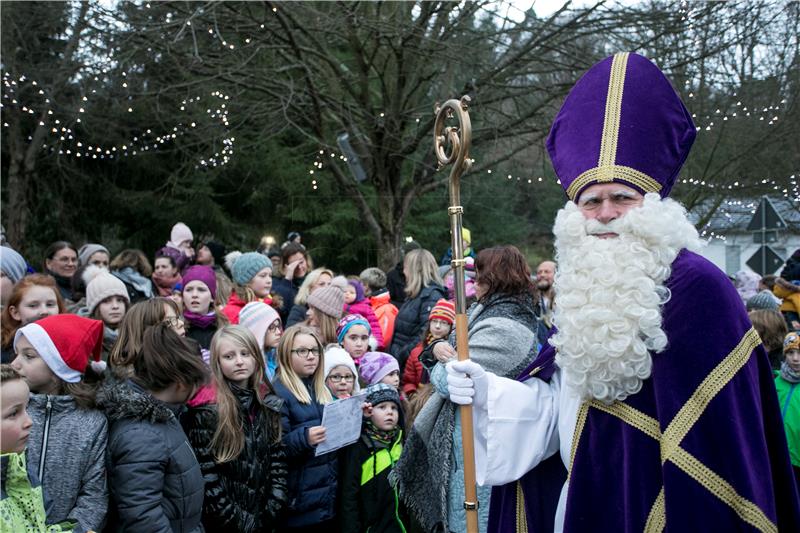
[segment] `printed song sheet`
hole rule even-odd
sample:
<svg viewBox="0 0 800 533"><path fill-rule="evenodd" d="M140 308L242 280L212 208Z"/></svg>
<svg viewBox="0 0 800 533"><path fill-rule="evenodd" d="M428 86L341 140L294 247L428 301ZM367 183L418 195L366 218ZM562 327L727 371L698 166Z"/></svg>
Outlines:
<svg viewBox="0 0 800 533"><path fill-rule="evenodd" d="M361 409L367 395L363 393L352 397L335 401L325 405L321 425L326 428L326 437L324 441L317 445L315 455L318 456L341 448L355 442L360 436L363 413Z"/></svg>

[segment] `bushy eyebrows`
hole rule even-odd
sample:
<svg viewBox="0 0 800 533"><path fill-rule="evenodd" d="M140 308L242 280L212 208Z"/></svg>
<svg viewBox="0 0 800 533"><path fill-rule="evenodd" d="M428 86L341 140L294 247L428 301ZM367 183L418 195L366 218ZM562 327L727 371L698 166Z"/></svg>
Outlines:
<svg viewBox="0 0 800 533"><path fill-rule="evenodd" d="M626 189L617 189L619 190L614 190L608 193L608 197L619 197L634 198L637 196L637 192ZM580 198L578 203L583 204L600 198L600 194L593 192L591 193L583 193Z"/></svg>

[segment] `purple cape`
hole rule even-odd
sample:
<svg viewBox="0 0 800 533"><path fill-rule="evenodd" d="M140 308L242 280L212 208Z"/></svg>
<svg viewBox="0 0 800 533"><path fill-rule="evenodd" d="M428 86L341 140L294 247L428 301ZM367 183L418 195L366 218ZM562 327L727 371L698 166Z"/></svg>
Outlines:
<svg viewBox="0 0 800 533"><path fill-rule="evenodd" d="M663 307L663 327L670 343L665 351L653 356L653 372L638 394L608 406L594 401L580 409L576 428L564 532L669 530L680 531L800 531L800 505L767 356L729 279L713 265L696 254L683 250L672 266L672 275L666 284L673 296ZM516 531L519 524L510 511L516 507L509 485L493 490L489 531ZM525 503L528 531L544 531L552 525L555 506L544 505L536 509ZM520 480L533 479L532 491L553 491L560 481L539 468L553 469L544 463ZM546 351L531 366L541 365Z"/></svg>

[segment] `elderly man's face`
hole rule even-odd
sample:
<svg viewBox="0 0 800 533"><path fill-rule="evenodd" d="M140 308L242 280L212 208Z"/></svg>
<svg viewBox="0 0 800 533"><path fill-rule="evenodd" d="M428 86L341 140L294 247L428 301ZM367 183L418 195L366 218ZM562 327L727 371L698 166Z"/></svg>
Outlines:
<svg viewBox="0 0 800 533"><path fill-rule="evenodd" d="M629 210L642 205L644 196L634 189L625 185L617 183L605 183L592 185L585 189L575 202L585 218L607 224L625 215ZM618 236L612 232L596 234L600 238L609 238Z"/></svg>
<svg viewBox="0 0 800 533"><path fill-rule="evenodd" d="M541 290L547 290L553 284L556 266L554 262L550 261L543 261L537 268L536 273L537 287Z"/></svg>

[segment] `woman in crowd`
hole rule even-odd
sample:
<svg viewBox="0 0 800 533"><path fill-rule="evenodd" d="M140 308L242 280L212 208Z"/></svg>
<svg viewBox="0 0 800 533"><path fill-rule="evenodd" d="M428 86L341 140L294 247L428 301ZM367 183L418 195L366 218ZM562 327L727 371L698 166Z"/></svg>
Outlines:
<svg viewBox="0 0 800 533"><path fill-rule="evenodd" d="M400 308L395 321L395 328L391 347L389 352L397 358L401 368L405 368L405 363L414 347L420 340L427 324L430 312L438 300L446 297L446 290L443 286L435 259L429 251L422 249L415 249L408 252L405 256L403 264L403 271L406 281L405 291L406 299Z"/></svg>
<svg viewBox="0 0 800 533"><path fill-rule="evenodd" d="M132 304L148 299L153 298L155 292L153 284L150 278L152 274L152 267L144 253L140 250L134 249L125 249L118 254L111 262L109 266L111 273L123 281L129 294L129 299Z"/></svg>
<svg viewBox="0 0 800 533"><path fill-rule="evenodd" d="M45 317L66 312L64 302L53 278L43 274L31 274L21 279L14 288L0 319L0 342L2 346L2 363L11 363L15 357L13 347L14 337L18 328Z"/></svg>
<svg viewBox="0 0 800 533"><path fill-rule="evenodd" d="M421 357L422 363L432 366L431 381L436 390L417 417L397 469L401 492L409 507L417 510L420 523L428 530L438 525L445 531L465 532L464 494L461 437L461 421L455 405L449 400L444 363L456 358L454 331L448 341L440 340L429 344ZM500 246L480 251L476 261L476 286L478 301L468 310L469 357L499 376L514 378L535 358L537 322L534 309L533 286L525 258L515 246ZM491 487L478 487L480 531L486 531ZM439 494L447 494L447 502L443 501Z"/></svg>
<svg viewBox="0 0 800 533"><path fill-rule="evenodd" d="M308 310L307 304L307 300L310 294L314 291L329 285L334 277L334 273L330 270L324 267L315 269L308 273L298 290L286 322L286 328L302 322L307 319L306 315Z"/></svg>
<svg viewBox="0 0 800 533"><path fill-rule="evenodd" d="M49 246L45 251L44 272L54 277L62 298L66 301L73 301L71 280L78 267L78 253L76 248L70 243L66 241L56 241Z"/></svg>
<svg viewBox="0 0 800 533"><path fill-rule="evenodd" d="M286 323L298 292L304 281L309 269L313 267L305 247L301 244L292 242L281 248L281 268L279 274L273 277L273 289L276 294L281 296L283 303L283 307L280 311L282 320Z"/></svg>
<svg viewBox="0 0 800 533"><path fill-rule="evenodd" d="M80 247L78 251L79 262L80 266L91 265L89 264L108 269L110 262L110 254L107 248L100 244L88 243Z"/></svg>
<svg viewBox="0 0 800 533"><path fill-rule="evenodd" d="M173 289L177 284L182 284L181 272L178 265L178 260L184 257L181 252L173 248L165 247L158 250L155 255L154 268L151 278L159 296L168 297L172 295Z"/></svg>

